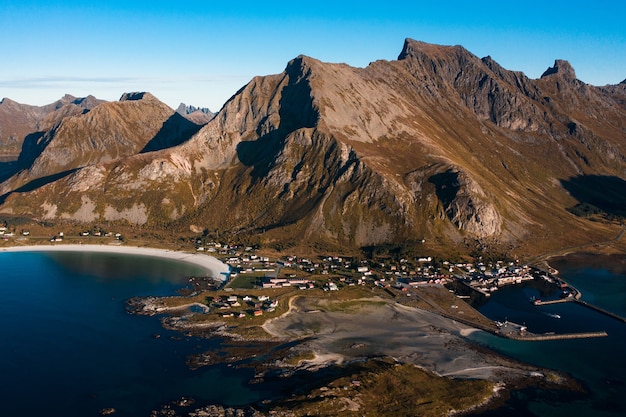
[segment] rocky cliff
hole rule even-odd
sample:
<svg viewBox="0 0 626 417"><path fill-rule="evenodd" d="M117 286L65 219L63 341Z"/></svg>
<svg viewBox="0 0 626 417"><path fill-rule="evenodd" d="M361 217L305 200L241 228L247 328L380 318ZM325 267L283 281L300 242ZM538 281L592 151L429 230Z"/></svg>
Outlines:
<svg viewBox="0 0 626 417"><path fill-rule="evenodd" d="M626 162L626 85L595 87L580 82L568 62L557 60L538 81L505 69L488 57L480 59L461 47L432 45L408 39L396 61L377 61L364 68L325 63L306 56L296 57L281 74L255 78L230 99L219 113L187 141L168 138L150 154L139 152L167 115L165 111L147 120L141 112L133 113L127 102L115 103L121 116L114 124L92 123L86 114L71 119L73 129L84 133L75 136L71 154L42 151L30 169L31 178L61 170L75 170L40 187L7 194L0 210L45 219L70 219L82 221L123 221L147 227L163 226L235 233L240 237L253 236L267 243L349 246L354 247L387 243L426 242L443 246L472 241L527 250L539 239L551 247L611 236L616 231L610 220L621 215L619 203L600 207L603 221L591 221L573 212L571 208L586 202L598 178L610 178L613 184L606 198L614 203L621 198L610 193L623 191ZM100 147L94 134L117 139ZM142 140L124 141L130 132L142 132ZM113 154L111 142L121 149ZM68 142L57 142L65 149Z"/></svg>

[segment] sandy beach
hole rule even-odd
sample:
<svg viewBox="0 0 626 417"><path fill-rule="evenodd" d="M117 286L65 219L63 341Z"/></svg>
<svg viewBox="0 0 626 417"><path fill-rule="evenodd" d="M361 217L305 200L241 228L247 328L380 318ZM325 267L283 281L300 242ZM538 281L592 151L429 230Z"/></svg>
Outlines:
<svg viewBox="0 0 626 417"><path fill-rule="evenodd" d="M219 260L205 254L173 251L164 249L149 248L118 245L100 245L78 244L69 244L65 245L45 245L19 246L0 248L0 252L33 252L37 251L44 252L60 251L71 252L89 252L112 253L142 256L151 256L175 260L195 264L207 270L207 274L218 280L224 281L227 280L230 273L230 267Z"/></svg>

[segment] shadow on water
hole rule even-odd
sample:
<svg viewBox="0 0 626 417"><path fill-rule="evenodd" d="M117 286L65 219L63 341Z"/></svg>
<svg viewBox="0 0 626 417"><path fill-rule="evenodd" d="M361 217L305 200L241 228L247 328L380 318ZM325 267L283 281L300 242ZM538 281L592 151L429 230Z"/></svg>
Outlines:
<svg viewBox="0 0 626 417"><path fill-rule="evenodd" d="M573 207L568 208L569 211L579 216L599 215L626 218L626 181L621 178L614 176L590 175L581 175L565 180L561 180L561 184L579 203Z"/></svg>

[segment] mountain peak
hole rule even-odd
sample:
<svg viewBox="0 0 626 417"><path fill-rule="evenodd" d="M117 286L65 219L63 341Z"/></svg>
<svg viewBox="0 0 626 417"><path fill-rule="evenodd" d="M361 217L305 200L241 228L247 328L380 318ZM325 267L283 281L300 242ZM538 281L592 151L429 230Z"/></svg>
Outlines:
<svg viewBox="0 0 626 417"><path fill-rule="evenodd" d="M559 75L568 80L576 80L576 75L574 69L568 61L564 60L556 59L553 67L549 67L542 75L541 78L543 78L555 74Z"/></svg>
<svg viewBox="0 0 626 417"><path fill-rule="evenodd" d="M200 112L206 114L212 114L212 113L209 108L199 107L198 107L191 105L187 105L184 103L180 103L176 110L179 114L184 115L188 115L196 112Z"/></svg>
<svg viewBox="0 0 626 417"><path fill-rule="evenodd" d="M121 96L119 101L137 101L145 99L155 99L155 97L151 94L147 92L127 92L129 93L125 93Z"/></svg>
<svg viewBox="0 0 626 417"><path fill-rule="evenodd" d="M314 58L304 55L300 55L288 62L285 71L287 74L294 75L298 74L299 76L297 77L310 75L311 69L315 66L321 62Z"/></svg>
<svg viewBox="0 0 626 417"><path fill-rule="evenodd" d="M68 103L72 102L76 100L76 97L70 94L65 94L59 101L66 103Z"/></svg>
<svg viewBox="0 0 626 417"><path fill-rule="evenodd" d="M205 124L213 118L216 115L207 108L197 107L180 103L175 112L188 119L192 121L197 124Z"/></svg>
<svg viewBox="0 0 626 417"><path fill-rule="evenodd" d="M410 38L406 38L404 44L402 51L398 57L398 60L403 60L410 56L415 57L426 55L432 57L451 54L449 53L458 53L462 51L468 51L460 45L452 46L440 45L427 43L422 41L418 41Z"/></svg>
<svg viewBox="0 0 626 417"><path fill-rule="evenodd" d="M7 97L5 97L1 100L0 101L0 105L5 105L16 104L20 104Z"/></svg>

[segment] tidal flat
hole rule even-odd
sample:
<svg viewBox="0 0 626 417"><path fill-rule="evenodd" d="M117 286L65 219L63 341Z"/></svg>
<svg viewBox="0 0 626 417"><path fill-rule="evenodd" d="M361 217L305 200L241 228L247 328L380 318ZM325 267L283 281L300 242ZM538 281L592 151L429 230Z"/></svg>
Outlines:
<svg viewBox="0 0 626 417"><path fill-rule="evenodd" d="M253 383L273 385L274 396L238 410L245 415L283 415L287 416L314 415L408 415L412 410L426 416L459 415L501 405L510 390L530 386L559 391L582 392L583 388L564 373L521 363L470 342L467 337L478 329L416 306L419 302L416 296L397 299L379 288L348 287L333 294L320 290L303 290L292 289L208 291L189 296L144 299L145 305L135 305L134 312L160 316L164 326L191 335L229 339L215 351L207 351L188 361L195 368L227 362L233 368L254 368ZM457 308L461 301L441 285L421 289L421 297L433 309L434 299L449 308L452 301ZM255 316L254 309L259 307L257 299L266 297L277 306L272 311ZM473 319L485 326L486 320L465 304L461 310L466 322ZM212 311L190 309L202 302ZM394 404L384 411L371 405L376 404ZM225 297L238 306L225 308ZM210 404L201 409L205 411L220 404Z"/></svg>

